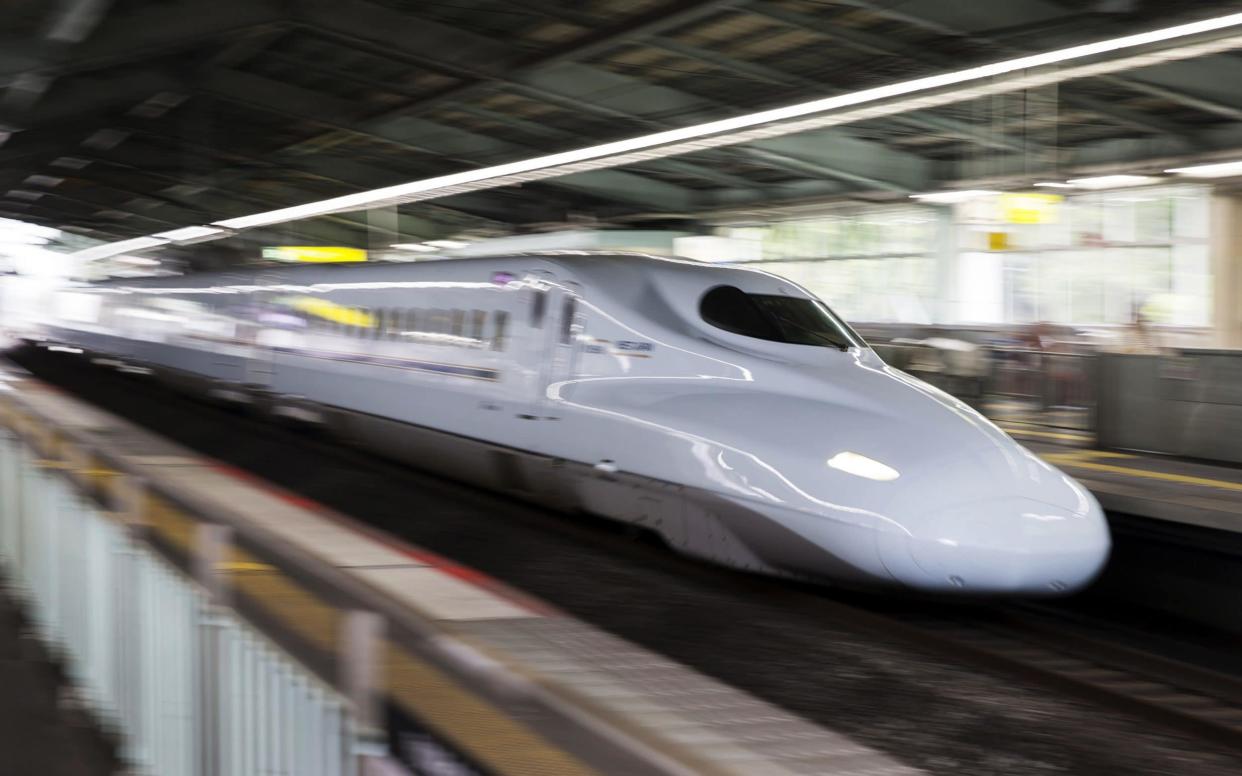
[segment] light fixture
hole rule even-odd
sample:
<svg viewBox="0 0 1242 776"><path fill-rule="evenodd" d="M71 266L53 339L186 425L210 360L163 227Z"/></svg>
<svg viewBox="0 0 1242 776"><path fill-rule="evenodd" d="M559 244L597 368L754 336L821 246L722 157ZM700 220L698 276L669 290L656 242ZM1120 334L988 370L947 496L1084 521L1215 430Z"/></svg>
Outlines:
<svg viewBox="0 0 1242 776"><path fill-rule="evenodd" d="M152 236L168 241L185 244L202 241L208 239L217 239L229 234L228 230L217 227L205 226L189 226L159 233Z"/></svg>
<svg viewBox="0 0 1242 776"><path fill-rule="evenodd" d="M852 475L877 481L889 481L897 479L900 475L896 469L866 456L848 451L843 451L835 455L827 461L827 466Z"/></svg>
<svg viewBox="0 0 1242 776"><path fill-rule="evenodd" d="M33 174L26 177L23 182L28 184L33 185L51 188L59 185L65 181L63 177L38 174Z"/></svg>
<svg viewBox="0 0 1242 776"><path fill-rule="evenodd" d="M75 252L71 255L76 258L87 261L112 257L126 253L139 251L167 244L169 240L153 236L144 236L95 246Z"/></svg>
<svg viewBox="0 0 1242 776"><path fill-rule="evenodd" d="M393 249L416 252L433 252L437 249L429 244L419 243L400 243L389 245Z"/></svg>
<svg viewBox="0 0 1242 776"><path fill-rule="evenodd" d="M1077 188L1073 185L1065 182L1047 181L1033 183L1033 186L1044 188L1069 189Z"/></svg>
<svg viewBox="0 0 1242 776"><path fill-rule="evenodd" d="M426 245L435 248L450 250L464 247L472 243L467 241L444 239L438 240L429 240L425 242Z"/></svg>
<svg viewBox="0 0 1242 776"><path fill-rule="evenodd" d="M91 164L91 160L78 157L65 156L61 156L50 162L51 166L60 168L78 170L83 169Z"/></svg>
<svg viewBox="0 0 1242 776"><path fill-rule="evenodd" d="M82 141L81 145L90 148L101 150L110 150L126 140L132 134L129 130L113 128L104 128L96 131Z"/></svg>
<svg viewBox="0 0 1242 776"><path fill-rule="evenodd" d="M1066 183L1076 188L1093 190L1139 186L1151 184L1160 181L1158 177L1139 175L1118 174L1070 179Z"/></svg>
<svg viewBox="0 0 1242 776"><path fill-rule="evenodd" d="M945 191L922 193L910 195L911 198L925 202L947 204L960 203L986 196L999 194L1000 192L989 190L979 190L968 190Z"/></svg>
<svg viewBox="0 0 1242 776"><path fill-rule="evenodd" d="M45 193L21 189L13 189L6 192L5 196L11 198L26 201L37 201L43 197Z"/></svg>
<svg viewBox="0 0 1242 776"><path fill-rule="evenodd" d="M156 266L160 264L159 260L147 257L126 255L113 258L117 262L137 266Z"/></svg>
<svg viewBox="0 0 1242 776"><path fill-rule="evenodd" d="M1212 163L1164 170L1167 173L1171 173L1194 178L1216 178L1242 175L1242 161L1231 161L1227 162Z"/></svg>
<svg viewBox="0 0 1242 776"><path fill-rule="evenodd" d="M984 96L1106 74L1167 61L1212 54L1242 46L1242 34L1197 41L1186 39L1242 26L1242 12L1129 35L828 97L786 106L494 166L460 172L219 221L212 225L239 230L371 207L417 201L599 169L811 130L914 110L921 110ZM1173 49L1146 52L1143 47L1173 41L1186 41ZM1101 55L1129 51L1131 56L1097 60ZM1075 67L1048 67L1073 62Z"/></svg>

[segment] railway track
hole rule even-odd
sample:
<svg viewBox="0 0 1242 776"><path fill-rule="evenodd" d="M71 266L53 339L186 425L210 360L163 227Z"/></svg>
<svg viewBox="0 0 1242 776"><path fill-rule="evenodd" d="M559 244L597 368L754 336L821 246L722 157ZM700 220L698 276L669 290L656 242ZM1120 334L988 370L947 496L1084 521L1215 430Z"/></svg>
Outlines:
<svg viewBox="0 0 1242 776"><path fill-rule="evenodd" d="M862 605L821 600L817 605L832 608L834 617L880 634L892 636L956 662L963 662L1012 675L1034 684L1127 713L1242 752L1242 677L1132 647L1102 636L1089 634L1052 608L1014 606L993 610L930 614L869 609Z"/></svg>

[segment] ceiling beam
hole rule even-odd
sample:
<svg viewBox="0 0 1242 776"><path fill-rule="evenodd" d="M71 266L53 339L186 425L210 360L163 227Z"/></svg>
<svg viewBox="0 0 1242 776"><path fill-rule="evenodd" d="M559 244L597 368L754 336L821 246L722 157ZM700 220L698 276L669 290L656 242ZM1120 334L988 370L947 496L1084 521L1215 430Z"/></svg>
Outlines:
<svg viewBox="0 0 1242 776"><path fill-rule="evenodd" d="M33 46L27 41L0 35L0 86L7 86L16 78L33 72L56 79L71 74L96 71L130 62L147 60L166 55L218 39L232 40L249 33L253 29L266 26L289 27L287 3L280 0L213 0L208 14L200 0L168 0L158 3L139 3L123 17L109 18L96 33L70 49Z"/></svg>
<svg viewBox="0 0 1242 776"><path fill-rule="evenodd" d="M657 37L647 44L680 55L788 88L799 88L812 94L833 95L842 93L841 89L829 87L820 82L760 64L742 61L713 51ZM968 123L927 113L915 113L895 116L888 119L920 131L928 130L975 143L985 147L1009 150L1023 150L1022 144L983 130Z"/></svg>
<svg viewBox="0 0 1242 776"><path fill-rule="evenodd" d="M612 48L624 41L657 33L733 6L742 5L746 0L680 0L656 4L651 10L613 25L603 27L570 42L535 54L515 50L494 40L430 20L396 12L362 0L304 0L303 11L305 20L326 34L347 35L422 59L432 67L442 68L462 81L430 97L419 98L385 112L387 116L398 116L413 108L423 111L446 100L459 100L497 80L508 80L517 72L549 67L561 63L585 59Z"/></svg>
<svg viewBox="0 0 1242 776"><path fill-rule="evenodd" d="M354 36L383 43L408 56L433 58L437 65L469 83L408 104L369 120L366 125L381 124L403 115L423 114L451 100L457 102L480 89L496 87L494 82L570 110L591 112L606 118L619 119L642 128L668 128L675 125L672 115L681 123L739 114L739 108L571 61L565 50L549 54L547 59L528 60L520 66L502 64L522 62L521 57L490 40L481 43L468 33L424 20L418 23L423 33L431 33L432 40L414 51L407 40L393 40L388 32L409 20L399 13L392 18L362 0L348 0L344 3L321 1L322 15L309 20L319 26L351 28ZM472 51L487 51L486 63L495 63L485 77L480 76L478 61L461 66L454 52L446 50L440 40L449 40ZM705 14L734 6L749 12L759 4L727 3L694 5ZM610 41L593 37L589 51L597 53L600 46L614 47L632 38L619 34ZM368 28L360 31L351 21L365 10ZM646 34L668 31L671 26L648 26ZM678 7L659 6L662 12L676 11ZM781 169L805 175L805 170ZM838 134L848 137L848 133L839 129Z"/></svg>
<svg viewBox="0 0 1242 776"><path fill-rule="evenodd" d="M1020 7L1023 17L1042 21L1065 11L1060 6L1041 0L1026 0L1021 5L976 3L970 5L967 15L971 20L969 28L965 27L960 14L967 9L960 4L912 3L889 6L874 0L840 0L846 4L869 11L882 17L904 22L944 35L959 37L969 37L976 41L993 45L1003 52L1018 54L1032 53L1029 48L1009 43L999 36L989 34L984 30L1013 25L1013 12ZM1185 106L1234 119L1238 119L1239 107L1197 95L1193 91L1153 88L1142 75L1098 75L1099 80L1139 93L1163 98ZM1109 113L1096 109L1103 115L1113 118ZM1183 129L1182 136L1188 131Z"/></svg>
<svg viewBox="0 0 1242 776"><path fill-rule="evenodd" d="M152 165L161 159L162 150L158 147L128 148L108 152L110 156L97 155L84 178L114 180L112 171L131 177L148 178L160 187L151 196L165 197L180 207L195 209L203 214L186 224L245 214L255 207L266 209L315 198L313 194L298 191L293 183L287 196L257 195L223 187L223 183L208 176L197 176L171 165L162 171ZM398 219L402 238L432 239L451 235L464 229L497 224L512 225L525 212L532 214L527 220L547 220L545 209L536 214L532 209L538 202L505 203L483 194L465 194L435 203L420 203L416 212L401 212ZM405 178L391 171L369 167L353 160L315 156L298 161L286 171L346 186L353 191L399 182ZM204 193L191 196L177 195L177 189L184 186L203 187ZM136 129L139 134L176 146L179 139L152 135ZM366 222L365 214L339 216L356 225ZM223 211L219 206L219 198L230 203ZM191 146L209 154L213 149Z"/></svg>
<svg viewBox="0 0 1242 776"><path fill-rule="evenodd" d="M561 142L565 148L582 141L580 134L556 128L546 123L532 121L468 104L456 103L451 106L452 110L458 111L533 135ZM634 166L634 169L651 169L709 181L725 186L742 187L759 185L753 181L730 173L723 172L708 164L697 164L669 158Z"/></svg>
<svg viewBox="0 0 1242 776"><path fill-rule="evenodd" d="M902 43L841 25L826 24L826 20L767 4L757 4L748 8L749 12L863 51L891 56L920 63L936 69L955 69L962 64L952 58L924 49L916 50ZM1173 122L1153 117L1148 117L1102 101L1063 92L1059 97L1069 106L1097 113L1120 125L1146 133L1167 134L1184 138L1188 136L1189 129ZM862 0L848 4L943 34L951 34L957 37L967 37L968 33L961 31L946 32L947 27L930 21L919 25L910 13L897 11ZM1012 47L1006 47L1013 53L1023 53Z"/></svg>
<svg viewBox="0 0 1242 776"><path fill-rule="evenodd" d="M252 108L326 125L351 134L389 142L397 149L458 161L470 166L546 153L545 149L532 148L419 119L407 118L363 126L348 120L353 106L332 97L247 73L219 69L206 74L197 87L217 98L244 104ZM679 210L689 206L690 192L674 185L632 173L613 170L585 173L549 182L554 186L586 191L605 198L655 208Z"/></svg>
<svg viewBox="0 0 1242 776"><path fill-rule="evenodd" d="M166 74L151 70L135 70L104 76L85 76L63 80L50 95L23 110L13 111L11 104L0 108L0 123L25 130L56 126L80 120L83 115L104 115L119 107L135 105L158 93L182 90L185 86L180 80Z"/></svg>

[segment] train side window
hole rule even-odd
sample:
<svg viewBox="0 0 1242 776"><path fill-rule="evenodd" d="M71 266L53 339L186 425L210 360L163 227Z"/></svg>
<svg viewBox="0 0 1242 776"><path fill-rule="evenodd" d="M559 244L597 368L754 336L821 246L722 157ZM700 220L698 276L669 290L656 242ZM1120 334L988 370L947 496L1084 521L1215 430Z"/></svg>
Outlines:
<svg viewBox="0 0 1242 776"><path fill-rule="evenodd" d="M542 328L546 310L547 300L547 290L540 288L534 291L534 297L531 310L531 326L534 328Z"/></svg>
<svg viewBox="0 0 1242 776"><path fill-rule="evenodd" d="M483 342L483 332L485 324L486 314L483 310L476 309L472 311L470 338L477 342Z"/></svg>
<svg viewBox="0 0 1242 776"><path fill-rule="evenodd" d="M571 342L577 306L577 298L571 295L566 295L563 302L560 341L563 345Z"/></svg>
<svg viewBox="0 0 1242 776"><path fill-rule="evenodd" d="M451 313L451 334L458 337L463 336L465 323L465 311L461 309L454 309Z"/></svg>
<svg viewBox="0 0 1242 776"><path fill-rule="evenodd" d="M508 311L496 310L494 313L494 329L492 338L491 349L495 351L504 351L506 343L505 338L508 318Z"/></svg>

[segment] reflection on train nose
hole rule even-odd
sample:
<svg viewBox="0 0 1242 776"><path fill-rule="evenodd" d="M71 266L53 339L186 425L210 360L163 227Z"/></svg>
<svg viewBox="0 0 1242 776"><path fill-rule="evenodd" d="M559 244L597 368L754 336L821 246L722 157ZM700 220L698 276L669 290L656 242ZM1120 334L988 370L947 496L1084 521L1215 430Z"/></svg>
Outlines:
<svg viewBox="0 0 1242 776"><path fill-rule="evenodd" d="M1096 508L1081 514L1026 499L998 499L950 509L928 516L924 530L913 534L888 534L880 538L880 549L887 569L897 582L916 588L985 594L1057 595L1074 592L1087 586L1103 568L1112 547L1104 519Z"/></svg>
<svg viewBox="0 0 1242 776"><path fill-rule="evenodd" d="M879 481L889 481L897 479L900 475L899 471L894 468L869 457L849 451L843 451L828 459L827 466L846 473L867 479Z"/></svg>

